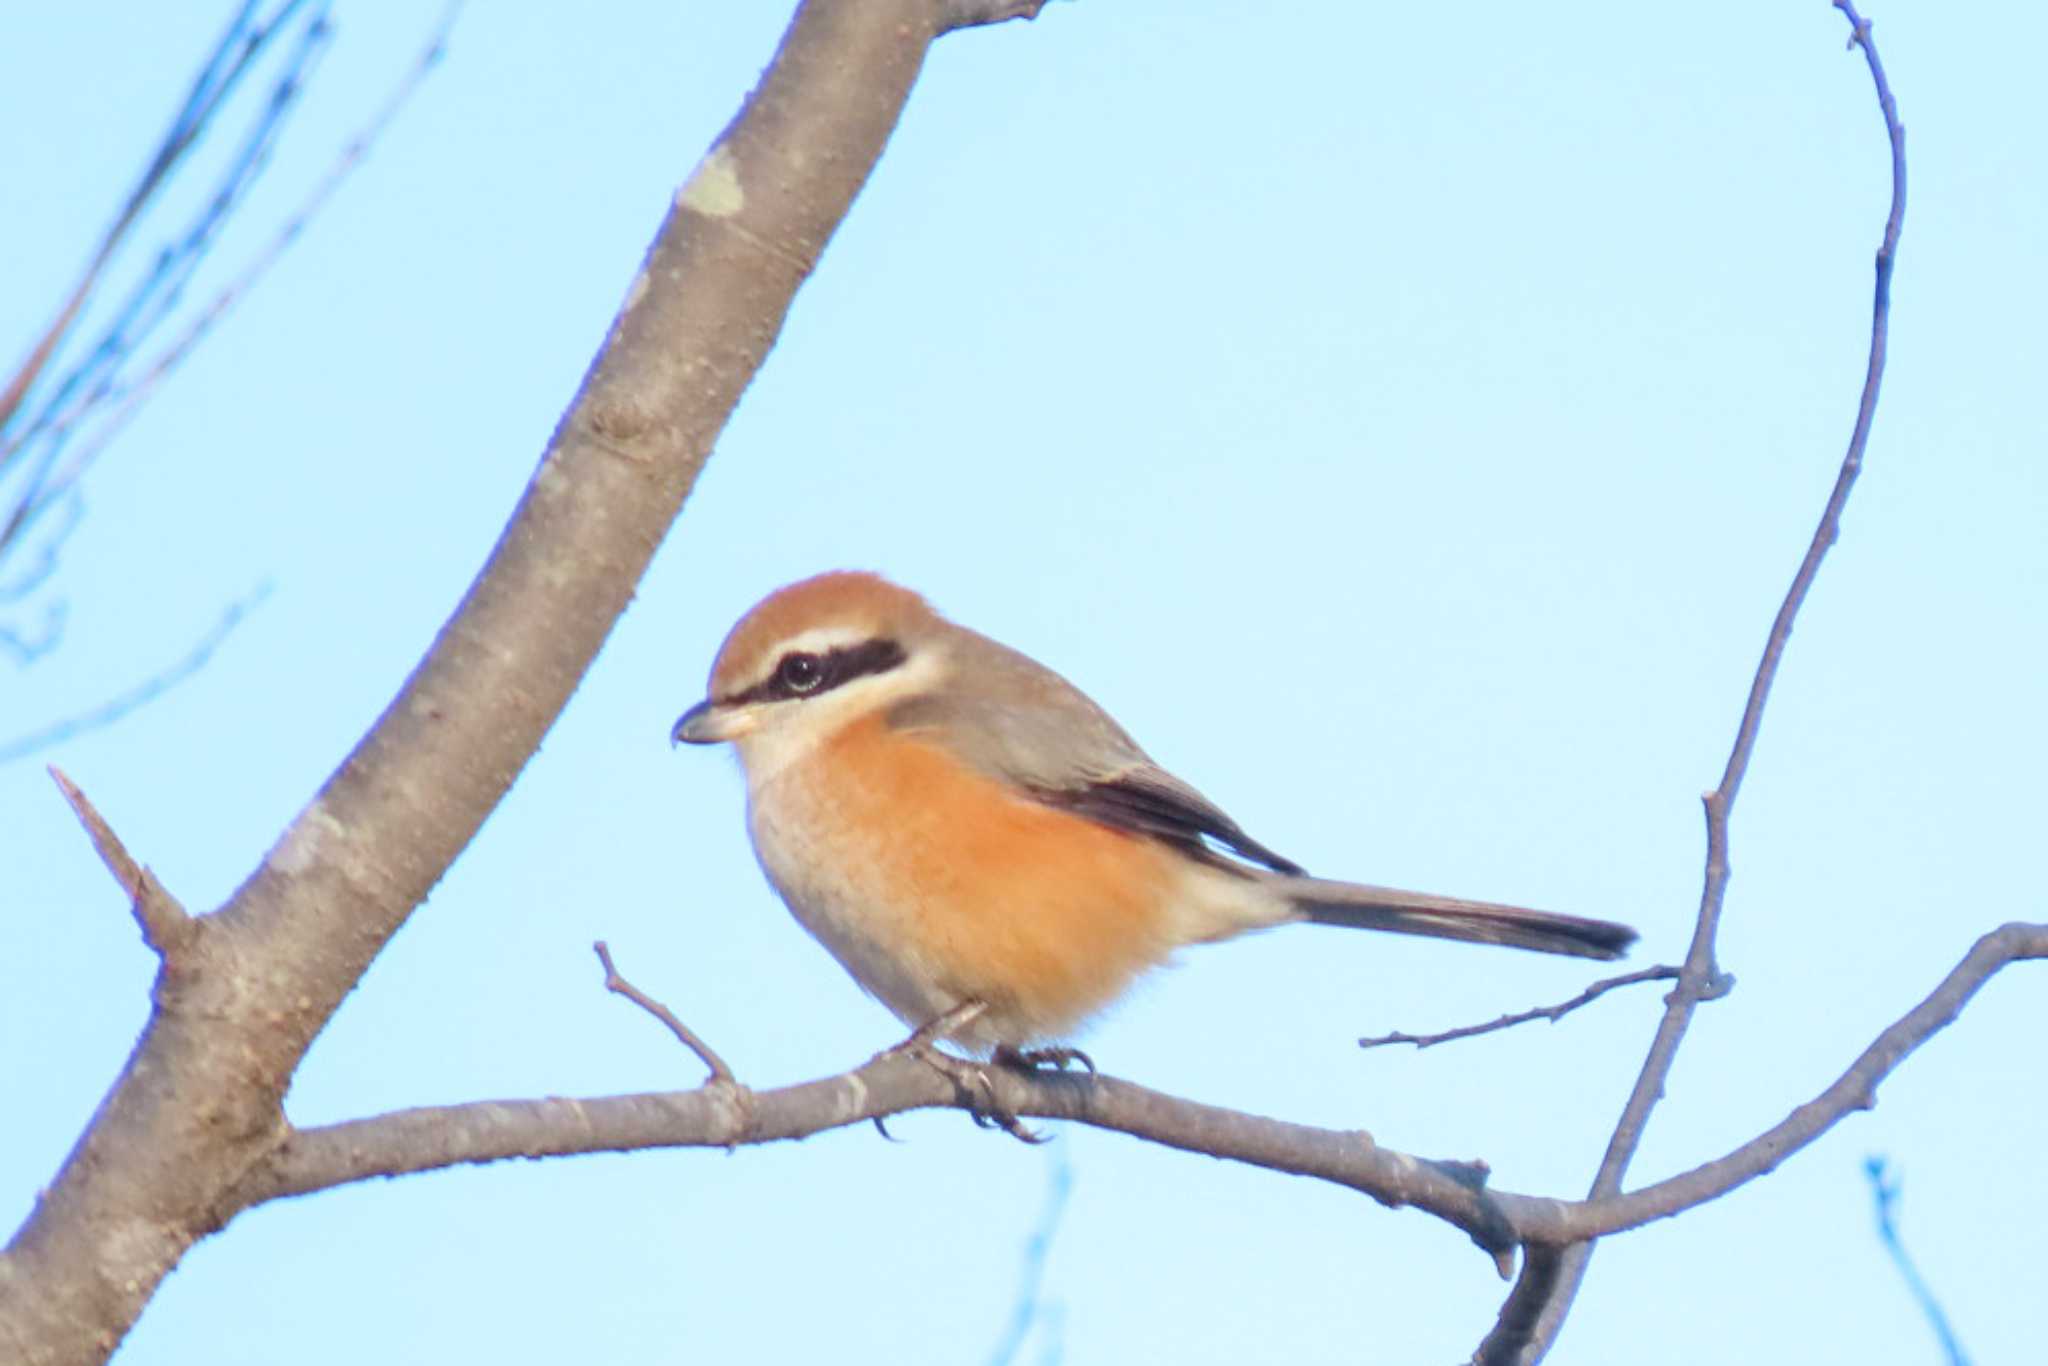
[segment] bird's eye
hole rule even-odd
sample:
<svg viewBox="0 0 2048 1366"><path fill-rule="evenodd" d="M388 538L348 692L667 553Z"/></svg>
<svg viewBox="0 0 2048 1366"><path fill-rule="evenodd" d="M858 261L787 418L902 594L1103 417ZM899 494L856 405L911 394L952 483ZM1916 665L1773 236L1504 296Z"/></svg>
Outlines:
<svg viewBox="0 0 2048 1366"><path fill-rule="evenodd" d="M814 691L824 682L826 674L825 664L818 655L806 652L792 652L782 657L777 666L776 676L780 684L792 693L801 694Z"/></svg>

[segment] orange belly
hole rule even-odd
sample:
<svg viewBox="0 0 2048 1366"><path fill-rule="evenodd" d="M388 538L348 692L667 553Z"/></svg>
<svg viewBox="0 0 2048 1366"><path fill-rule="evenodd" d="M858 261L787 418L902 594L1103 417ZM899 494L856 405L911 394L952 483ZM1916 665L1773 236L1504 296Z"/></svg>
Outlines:
<svg viewBox="0 0 2048 1366"><path fill-rule="evenodd" d="M970 1047L1019 1046L1064 1035L1112 1001L1143 970L1163 960L1179 942L1171 910L1186 877L1183 857L1149 840L1114 830L1011 792L928 743L891 731L879 718L857 723L750 794L755 847L767 872L797 917L868 990L914 1027L967 1000L982 1001L988 1012L955 1038Z"/></svg>

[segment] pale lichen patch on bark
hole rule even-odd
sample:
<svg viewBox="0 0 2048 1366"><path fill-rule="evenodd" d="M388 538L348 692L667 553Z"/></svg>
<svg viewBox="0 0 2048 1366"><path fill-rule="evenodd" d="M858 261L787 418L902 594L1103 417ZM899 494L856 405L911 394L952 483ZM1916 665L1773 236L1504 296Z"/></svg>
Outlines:
<svg viewBox="0 0 2048 1366"><path fill-rule="evenodd" d="M275 872L289 876L298 875L326 861L326 851L333 842L346 835L346 827L326 810L322 802L315 800L291 825L266 857L266 863Z"/></svg>
<svg viewBox="0 0 2048 1366"><path fill-rule="evenodd" d="M707 154L677 194L678 207L710 217L725 218L737 215L744 208L745 200L735 158L722 142Z"/></svg>

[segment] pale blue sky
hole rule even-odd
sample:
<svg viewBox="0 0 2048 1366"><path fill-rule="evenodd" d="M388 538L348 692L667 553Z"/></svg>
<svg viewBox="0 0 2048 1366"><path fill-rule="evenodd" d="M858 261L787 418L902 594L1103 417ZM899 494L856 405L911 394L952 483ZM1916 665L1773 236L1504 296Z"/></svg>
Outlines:
<svg viewBox="0 0 2048 1366"><path fill-rule="evenodd" d="M601 991L593 938L764 1087L846 1068L901 1033L790 920L753 868L730 763L665 743L732 618L774 584L831 566L878 567L1066 673L1267 843L1320 872L1630 920L1643 965L1682 954L1700 879L1699 793L1716 780L1765 628L1832 479L1853 412L1886 179L1869 79L1825 0L1685 8L1079 3L1021 25L949 38L611 644L511 796L314 1047L289 1103L307 1125L417 1103L686 1086L698 1071L651 1022ZM259 582L273 591L203 673L133 718L1 772L0 1222L12 1227L75 1136L144 1020L152 960L39 764L59 762L187 905L225 897L390 697L483 559L600 337L670 196L770 55L782 5L473 5L420 99L309 235L102 461L56 588L71 606L64 649L0 680L0 738L90 704L170 661ZM1645 1181L1720 1154L1816 1091L1995 923L2038 918L2048 481L2041 471L2044 172L2039 6L1872 4L1913 158L1889 377L1865 480L1794 640L1740 810L1722 956L1739 989L1702 1013L1635 1171ZM360 1187L258 1210L191 1253L120 1358L144 1364L571 1359L980 1362L1002 1337L1049 1158L942 1113L770 1149L517 1164ZM2036 1353L2034 1226L2045 1209L2041 973L2002 976L1860 1116L1769 1179L1701 1212L1605 1244L1556 1359L1935 1361L1934 1345L1871 1235L1863 1155L1886 1152L1903 1179L1906 1236L1980 1362ZM1575 1195L1588 1178L1654 1024L1655 992L1608 1000L1564 1024L1418 1054L1355 1049L1359 1034L1448 1026L1568 995L1596 972L1532 956L1302 929L1187 954L1087 1038L1105 1069L1204 1100L1371 1132L1391 1147L1491 1162L1503 1187ZM1046 1274L1068 1363L1447 1362L1470 1352L1504 1289L1460 1234L1348 1193L1063 1127L1075 1186ZM0 9L0 161L12 182L0 338L10 357L42 324L139 167L226 7L87 3ZM416 50L431 8L339 2L337 42L213 281L302 193Z"/></svg>

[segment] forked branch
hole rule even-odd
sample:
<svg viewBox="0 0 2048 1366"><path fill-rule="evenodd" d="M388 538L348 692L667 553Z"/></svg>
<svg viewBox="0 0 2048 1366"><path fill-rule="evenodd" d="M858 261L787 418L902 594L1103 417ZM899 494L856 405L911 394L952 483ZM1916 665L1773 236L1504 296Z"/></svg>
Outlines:
<svg viewBox="0 0 2048 1366"><path fill-rule="evenodd" d="M1758 1137L1716 1160L1634 1192L1567 1202L1489 1189L1469 1165L1441 1162L1381 1148L1368 1133L1289 1123L1183 1099L1107 1076L990 1067L992 1101L1018 1116L1076 1121L1194 1152L1327 1181L1362 1193L1389 1207L1413 1206L1460 1228L1499 1262L1524 1243L1560 1247L1666 1218L1713 1199L1776 1168L1847 1115L1873 1105L1878 1087L1914 1049L1952 1022L1979 988L2010 962L2048 957L2048 924L2012 924L1983 936L1929 996L1882 1033L1832 1085ZM591 1098L490 1102L402 1111L293 1133L234 1195L237 1208L359 1181L508 1158L683 1147L731 1148L787 1140L918 1109L965 1108L958 1087L909 1053L891 1052L841 1075L761 1092L712 1084L693 1091Z"/></svg>
<svg viewBox="0 0 2048 1366"><path fill-rule="evenodd" d="M966 17L936 0L805 0L762 78L670 210L636 276L621 271L622 307L488 561L388 707L227 901L201 921L208 950L163 996L119 1077L0 1259L0 1343L45 1366L95 1366L115 1348L184 1251L241 1207L232 1196L291 1139L281 1104L305 1052L377 955L473 837L537 748L618 619L733 409L777 337L796 291L838 227L887 142L936 35Z"/></svg>
<svg viewBox="0 0 2048 1366"><path fill-rule="evenodd" d="M1837 538L1842 512L1861 469L1880 392L1887 351L1891 280L1905 205L1904 129L1868 23L1849 0L1832 0L1851 24L1851 47L1862 50L1875 88L1890 151L1891 198L1876 258L1872 318L1865 377L1850 438L1835 483L1806 552L1772 622L1720 783L1703 797L1707 848L1701 899L1685 965L1588 1194L1595 1201L1618 1193L1656 1103L1662 1098L1673 1063L1697 1005L1726 993L1714 950L1729 876L1729 820L1759 734L1764 710L1795 621L1826 554ZM1590 1243L1526 1266L1523 1279L1474 1357L1475 1366L1531 1366L1542 1358L1562 1324L1592 1253Z"/></svg>

